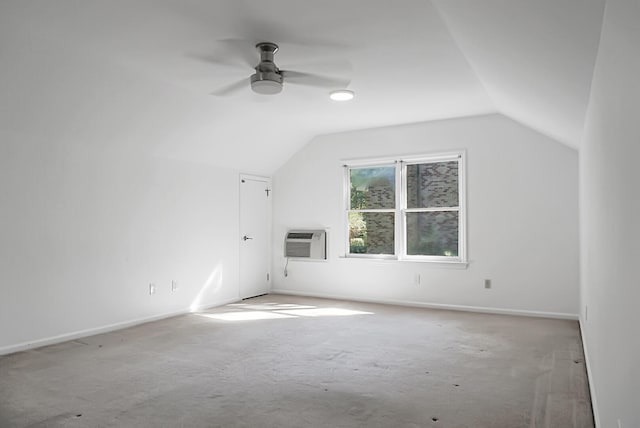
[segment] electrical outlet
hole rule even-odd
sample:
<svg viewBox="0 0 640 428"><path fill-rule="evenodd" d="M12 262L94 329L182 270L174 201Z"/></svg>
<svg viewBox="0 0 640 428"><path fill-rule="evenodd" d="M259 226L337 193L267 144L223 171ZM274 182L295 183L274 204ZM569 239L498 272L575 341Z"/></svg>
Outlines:
<svg viewBox="0 0 640 428"><path fill-rule="evenodd" d="M171 291L174 292L178 290L178 285L177 281L173 280L172 279L171 286Z"/></svg>
<svg viewBox="0 0 640 428"><path fill-rule="evenodd" d="M486 289L490 289L492 285L491 283L491 279L485 279L484 282L484 288Z"/></svg>
<svg viewBox="0 0 640 428"><path fill-rule="evenodd" d="M154 283L150 283L149 286L149 294L151 295L155 294L156 290L156 287Z"/></svg>

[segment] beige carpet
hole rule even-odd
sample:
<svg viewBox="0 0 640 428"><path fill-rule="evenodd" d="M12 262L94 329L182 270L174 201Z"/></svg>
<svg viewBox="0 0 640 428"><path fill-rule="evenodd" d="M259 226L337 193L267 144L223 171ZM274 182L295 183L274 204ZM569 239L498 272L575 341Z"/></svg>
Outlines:
<svg viewBox="0 0 640 428"><path fill-rule="evenodd" d="M187 315L0 358L0 427L409 427L483 428L593 427L593 423L578 324L572 321L480 314L270 295L196 314Z"/></svg>

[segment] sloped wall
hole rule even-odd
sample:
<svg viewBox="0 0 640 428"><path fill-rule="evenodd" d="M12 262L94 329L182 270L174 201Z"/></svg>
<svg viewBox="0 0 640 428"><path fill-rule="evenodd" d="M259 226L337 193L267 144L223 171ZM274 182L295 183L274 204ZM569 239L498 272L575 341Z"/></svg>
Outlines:
<svg viewBox="0 0 640 428"><path fill-rule="evenodd" d="M192 306L219 304L238 297L238 168L224 161L216 167L181 161L177 152L205 144L221 153L227 146L200 127L219 109L204 96L198 96L142 73L136 67L106 57L98 50L87 47L86 40L55 30L65 25L51 20L53 26L41 25L39 8L16 2L1 9L0 42L4 64L0 70L0 273L0 353L145 319L187 310ZM155 282L157 294L149 296L148 285ZM179 291L171 293L171 280L178 282Z"/></svg>
<svg viewBox="0 0 640 428"><path fill-rule="evenodd" d="M318 137L289 160L274 176L273 278L275 291L373 300L423 304L458 305L509 311L527 311L574 317L578 314L578 159L575 151L516 123L500 115L485 116L360 131ZM343 190L343 164L346 159L446 152L460 149L467 150L468 253L470 262L466 269L415 262L357 260L345 258L346 221ZM325 227L329 229L329 260L325 262L290 261L288 278L284 276L283 238L287 228L312 228ZM493 288L484 289L484 279L492 279Z"/></svg>

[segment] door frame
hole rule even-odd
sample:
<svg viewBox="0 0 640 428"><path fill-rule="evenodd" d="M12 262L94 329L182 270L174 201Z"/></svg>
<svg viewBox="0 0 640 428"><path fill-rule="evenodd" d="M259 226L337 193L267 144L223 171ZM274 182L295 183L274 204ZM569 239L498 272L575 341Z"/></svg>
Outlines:
<svg viewBox="0 0 640 428"><path fill-rule="evenodd" d="M268 282L267 293L271 292L272 286L272 231L273 227L272 222L272 181L270 177L243 173L240 172L238 182L239 195L238 202L239 211L238 216L238 239L241 239L242 235L242 184L243 180L259 181L264 182L270 191L269 196L267 199L267 229L266 233L267 245L267 250ZM239 250L238 277L238 295L239 299L243 299L242 294L242 285L241 281L242 269L242 262Z"/></svg>

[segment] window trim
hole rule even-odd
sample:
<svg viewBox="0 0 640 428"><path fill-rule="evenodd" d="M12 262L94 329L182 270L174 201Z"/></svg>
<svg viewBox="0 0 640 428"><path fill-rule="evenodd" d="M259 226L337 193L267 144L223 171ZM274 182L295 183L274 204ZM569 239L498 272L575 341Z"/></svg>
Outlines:
<svg viewBox="0 0 640 428"><path fill-rule="evenodd" d="M343 161L344 176L343 180L344 208L344 230L345 258L377 260L388 260L437 263L444 264L468 264L467 251L466 156L466 150L458 150L456 151L428 154L371 159L362 159ZM349 171L353 168L361 168L394 165L396 169L395 178L395 209L381 209L361 210L365 212L394 212L394 255L376 254L350 254L349 231L350 195L351 176ZM407 208L406 186L407 182L407 165L443 162L448 161L458 161L458 207L418 208ZM418 255L410 255L406 254L407 213L416 212L439 212L442 211L458 211L458 257Z"/></svg>

